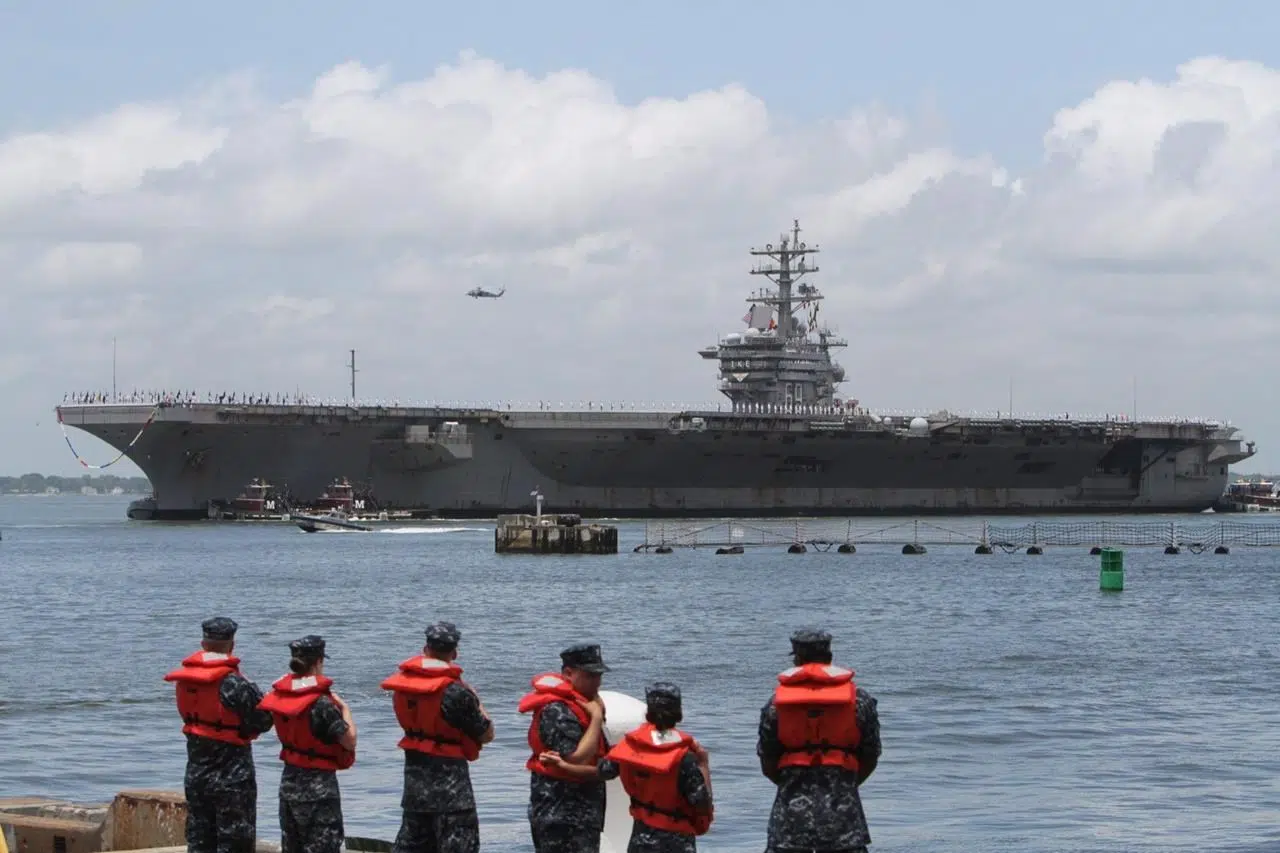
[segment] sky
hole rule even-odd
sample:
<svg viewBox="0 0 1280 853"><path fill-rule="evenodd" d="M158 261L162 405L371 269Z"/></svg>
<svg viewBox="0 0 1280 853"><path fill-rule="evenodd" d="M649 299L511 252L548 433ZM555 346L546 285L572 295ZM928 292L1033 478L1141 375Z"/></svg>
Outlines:
<svg viewBox="0 0 1280 853"><path fill-rule="evenodd" d="M1220 12L1196 3L738 4L474 3L444 12L439 4L219 3L56 4L0 0L0 390L9 412L0 422L0 474L81 474L52 413L67 391L111 390L114 360L118 388L347 394L349 349L358 350L358 396L368 400L716 402L715 367L696 351L742 326L753 246L774 240L797 219L818 255L825 318L846 338L844 395L878 411L1014 411L1043 414L1213 417L1236 424L1260 449L1244 470L1280 469L1280 400L1267 371L1280 355L1276 335L1280 124L1280 6L1239 2ZM108 446L72 429L76 449L93 464L116 456ZM507 289L501 301L466 298L474 286Z"/></svg>

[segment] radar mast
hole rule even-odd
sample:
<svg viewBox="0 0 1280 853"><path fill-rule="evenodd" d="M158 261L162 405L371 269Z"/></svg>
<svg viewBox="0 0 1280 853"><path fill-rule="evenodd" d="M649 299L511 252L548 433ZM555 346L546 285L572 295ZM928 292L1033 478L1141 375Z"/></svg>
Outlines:
<svg viewBox="0 0 1280 853"><path fill-rule="evenodd" d="M735 410L793 410L805 406L837 406L836 385L844 380L844 369L830 359L830 348L848 345L818 323L818 309L823 297L816 287L802 279L820 270L816 265L808 266L807 257L820 251L800 240L801 227L796 219L789 234L782 234L778 243L750 249L750 254L761 259L749 274L765 276L775 287L761 289L745 300L751 306L743 320L748 326L745 332L725 335L718 344L698 351L703 358L720 362L720 389L733 403ZM808 308L807 324L796 316L797 309Z"/></svg>
<svg viewBox="0 0 1280 853"><path fill-rule="evenodd" d="M764 275L777 286L776 292L758 291L757 295L746 298L748 303L765 305L775 310L778 336L784 339L792 337L797 330L793 312L792 285L799 285L798 292L809 301L819 300L823 298L816 289L806 284L800 286L800 281L805 275L820 271L818 266L806 267L805 256L820 252L816 245L811 248L799 240L800 228L797 220L793 220L793 228L790 236L783 234L776 248L771 242L762 250L751 247L750 255L772 259L773 264L763 262L749 272L753 275Z"/></svg>

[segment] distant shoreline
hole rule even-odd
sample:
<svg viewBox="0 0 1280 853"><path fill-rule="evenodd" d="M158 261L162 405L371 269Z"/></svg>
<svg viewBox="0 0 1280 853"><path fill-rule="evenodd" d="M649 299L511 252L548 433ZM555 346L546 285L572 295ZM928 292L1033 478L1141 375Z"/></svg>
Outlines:
<svg viewBox="0 0 1280 853"><path fill-rule="evenodd" d="M44 496L61 495L92 496L113 495L117 496L130 495L134 496L151 494L152 490L150 483L145 477L123 477L110 474L90 475L86 474L79 477L68 477L30 473L17 476L0 476L0 495Z"/></svg>
<svg viewBox="0 0 1280 853"><path fill-rule="evenodd" d="M134 492L126 491L99 491L88 493L74 490L70 491L58 491L27 492L23 491L0 491L0 497L7 496L42 497L114 497L129 496L136 497L147 496L151 494L150 490Z"/></svg>

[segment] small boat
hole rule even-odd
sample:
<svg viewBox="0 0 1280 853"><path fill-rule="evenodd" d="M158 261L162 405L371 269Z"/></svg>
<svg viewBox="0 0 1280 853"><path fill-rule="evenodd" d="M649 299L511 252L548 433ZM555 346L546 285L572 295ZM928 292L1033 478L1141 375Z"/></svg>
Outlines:
<svg viewBox="0 0 1280 853"><path fill-rule="evenodd" d="M300 502L292 505L297 511L292 515L322 515L326 512L336 510L346 514L348 521L371 521L407 520L415 517L413 512L401 510L395 511L380 507L370 488L366 487L356 488L345 476L336 479L330 484L322 495L310 502Z"/></svg>
<svg viewBox="0 0 1280 853"><path fill-rule="evenodd" d="M321 514L295 514L290 517L304 532L312 533L322 530L338 529L370 532L372 528L351 521L349 516L344 511L335 508Z"/></svg>

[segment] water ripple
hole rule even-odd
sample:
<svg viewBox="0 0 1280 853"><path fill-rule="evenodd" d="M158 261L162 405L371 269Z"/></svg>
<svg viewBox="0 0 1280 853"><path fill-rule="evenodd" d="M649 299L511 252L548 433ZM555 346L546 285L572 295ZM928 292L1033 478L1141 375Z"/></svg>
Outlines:
<svg viewBox="0 0 1280 853"><path fill-rule="evenodd" d="M463 667L496 718L496 739L473 770L486 850L528 850L525 719L514 708L534 673L557 667L557 650L586 637L600 641L613 668L608 685L637 695L655 677L673 678L685 687L687 726L711 749L719 803L716 826L699 846L710 852L761 850L772 793L753 752L759 711L787 657L787 634L801 623L822 623L836 634L838 656L879 699L885 756L863 793L877 851L1273 851L1280 848L1280 737L1274 699L1280 668L1276 647L1280 555L1243 549L1226 556L1129 552L1125 593L1105 596L1097 591L1097 560L1077 549L1052 548L1038 558L935 547L927 556L751 553L725 560L707 552L653 556L628 553L643 531L622 524L623 553L615 558L496 558L487 525L435 525L432 535L307 537L284 525L148 525L123 522L123 502L74 498L22 501L0 498L6 595L0 599L0 796L41 795L102 802L124 787L180 789L185 754L170 688L160 678L198 642L198 622L216 611L233 615L241 624L238 648L247 673L263 684L285 669L288 641L309 631L327 635L332 673L361 725L361 759L341 777L348 830L390 839L398 823L402 761L389 700L377 685L420 644L424 623L448 617L463 627ZM274 794L280 771L273 734L257 744L262 836L276 838Z"/></svg>

